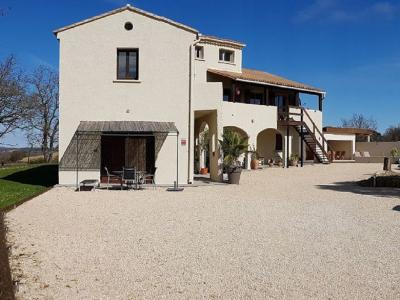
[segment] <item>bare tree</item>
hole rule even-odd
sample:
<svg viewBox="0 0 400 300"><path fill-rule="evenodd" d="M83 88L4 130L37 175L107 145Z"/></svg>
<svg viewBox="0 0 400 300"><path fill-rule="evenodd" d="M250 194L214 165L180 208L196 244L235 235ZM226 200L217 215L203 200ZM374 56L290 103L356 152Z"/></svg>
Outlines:
<svg viewBox="0 0 400 300"><path fill-rule="evenodd" d="M351 118L347 119L342 119L342 127L347 127L365 129L369 129L373 130L377 133L371 136L371 140L375 141L380 139L380 134L376 132L377 130L377 122L374 118L370 117L370 118L366 117L362 114L358 113L354 113ZM356 139L358 141L365 141L366 137L361 136L357 136Z"/></svg>
<svg viewBox="0 0 400 300"><path fill-rule="evenodd" d="M26 131L26 135L25 135L27 143L28 147L29 145L28 156L28 165L30 162L30 160L32 152L35 146L40 145L40 137L37 132L32 129L29 129L29 127Z"/></svg>
<svg viewBox="0 0 400 300"><path fill-rule="evenodd" d="M355 128L370 129L376 131L377 129L377 121L371 117L369 118L365 117L363 114L355 113L354 113L352 117L348 119L342 119L342 127L350 127Z"/></svg>
<svg viewBox="0 0 400 300"><path fill-rule="evenodd" d="M28 125L31 130L36 130L39 135L41 149L45 161L50 162L53 156L53 153L58 143L58 133L59 119L58 110L59 106L58 97L59 93L58 80L58 74L53 70L44 66L39 66L28 80L32 87L32 92L30 96L32 108L32 116L28 122Z"/></svg>
<svg viewBox="0 0 400 300"><path fill-rule="evenodd" d="M16 69L16 59L12 56L10 56L0 63L0 139L12 131L20 127L27 116L29 112L29 107L25 92L25 88L24 79L21 73Z"/></svg>
<svg viewBox="0 0 400 300"><path fill-rule="evenodd" d="M384 140L387 141L400 141L400 124L396 126L392 126L387 129L383 135Z"/></svg>

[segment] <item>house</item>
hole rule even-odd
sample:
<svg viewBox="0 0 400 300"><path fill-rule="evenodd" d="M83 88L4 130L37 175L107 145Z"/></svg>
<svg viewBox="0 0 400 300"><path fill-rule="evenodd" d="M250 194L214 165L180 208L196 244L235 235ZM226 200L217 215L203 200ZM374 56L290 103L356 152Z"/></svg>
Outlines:
<svg viewBox="0 0 400 300"><path fill-rule="evenodd" d="M261 71L242 68L242 56L245 43L201 34L198 30L128 5L123 7L59 29L54 32L59 41L60 53L60 115L59 148L60 154L59 177L60 184L73 184L84 179L103 178L106 166L109 170L121 170L125 165L149 172L156 170L156 183L169 184L177 180L181 183L192 183L195 171L205 165L209 166L211 179L218 181L222 180L222 154L219 149L218 140L225 129L229 128L248 138L249 142L265 160L281 158L285 165L292 154L299 155L303 160L315 160L322 163L329 163L327 143L322 131L324 91L315 87ZM302 108L302 97L305 93L314 97L314 108ZM207 151L201 149L199 140L206 129L210 138Z"/></svg>

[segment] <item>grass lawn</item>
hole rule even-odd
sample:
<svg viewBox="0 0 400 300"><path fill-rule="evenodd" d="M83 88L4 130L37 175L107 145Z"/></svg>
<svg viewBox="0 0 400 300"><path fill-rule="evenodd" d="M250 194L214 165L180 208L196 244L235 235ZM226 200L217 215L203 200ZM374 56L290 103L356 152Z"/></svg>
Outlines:
<svg viewBox="0 0 400 300"><path fill-rule="evenodd" d="M44 165L22 165L0 168L0 210L5 209L31 198L43 192L58 183L58 166L55 164L48 164Z"/></svg>

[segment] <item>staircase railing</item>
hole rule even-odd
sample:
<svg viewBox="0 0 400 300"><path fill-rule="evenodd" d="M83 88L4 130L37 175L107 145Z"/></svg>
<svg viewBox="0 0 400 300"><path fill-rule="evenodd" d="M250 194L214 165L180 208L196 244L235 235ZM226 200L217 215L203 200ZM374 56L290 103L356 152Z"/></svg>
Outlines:
<svg viewBox="0 0 400 300"><path fill-rule="evenodd" d="M325 150L325 146L332 153L334 153L334 149L328 144L323 134L314 121L308 112L305 108L300 106L301 107L297 107L300 109L300 113L296 113L290 112L290 109L288 109L287 114L287 119L288 123L290 121L290 117L291 115L295 116L299 116L300 114L300 120L302 124L301 126L304 126L308 130L310 134L312 134L315 141L327 159L332 162L333 158L333 155L329 155L327 151ZM320 142L318 138L319 136L320 140L321 138L322 144ZM309 124L311 124L311 129L309 125Z"/></svg>

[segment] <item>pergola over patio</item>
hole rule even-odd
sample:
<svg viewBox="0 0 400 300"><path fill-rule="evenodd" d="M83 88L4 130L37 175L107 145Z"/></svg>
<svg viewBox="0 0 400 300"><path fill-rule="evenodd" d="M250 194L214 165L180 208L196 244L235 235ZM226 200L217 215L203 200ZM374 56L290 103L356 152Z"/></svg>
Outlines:
<svg viewBox="0 0 400 300"><path fill-rule="evenodd" d="M179 131L173 122L137 121L81 121L72 139L60 161L60 170L76 170L76 185L79 186L79 171L88 171L101 170L101 150L102 137L109 137L132 138L136 137L141 138L151 137L154 138L154 162L165 140L169 136L176 136L176 181L178 182L179 157L178 150Z"/></svg>
<svg viewBox="0 0 400 300"><path fill-rule="evenodd" d="M334 127L328 126L323 128L323 132L325 133L351 135L361 136L366 137L367 141L369 142L372 135L376 134L376 131L371 129L363 128L343 127Z"/></svg>

